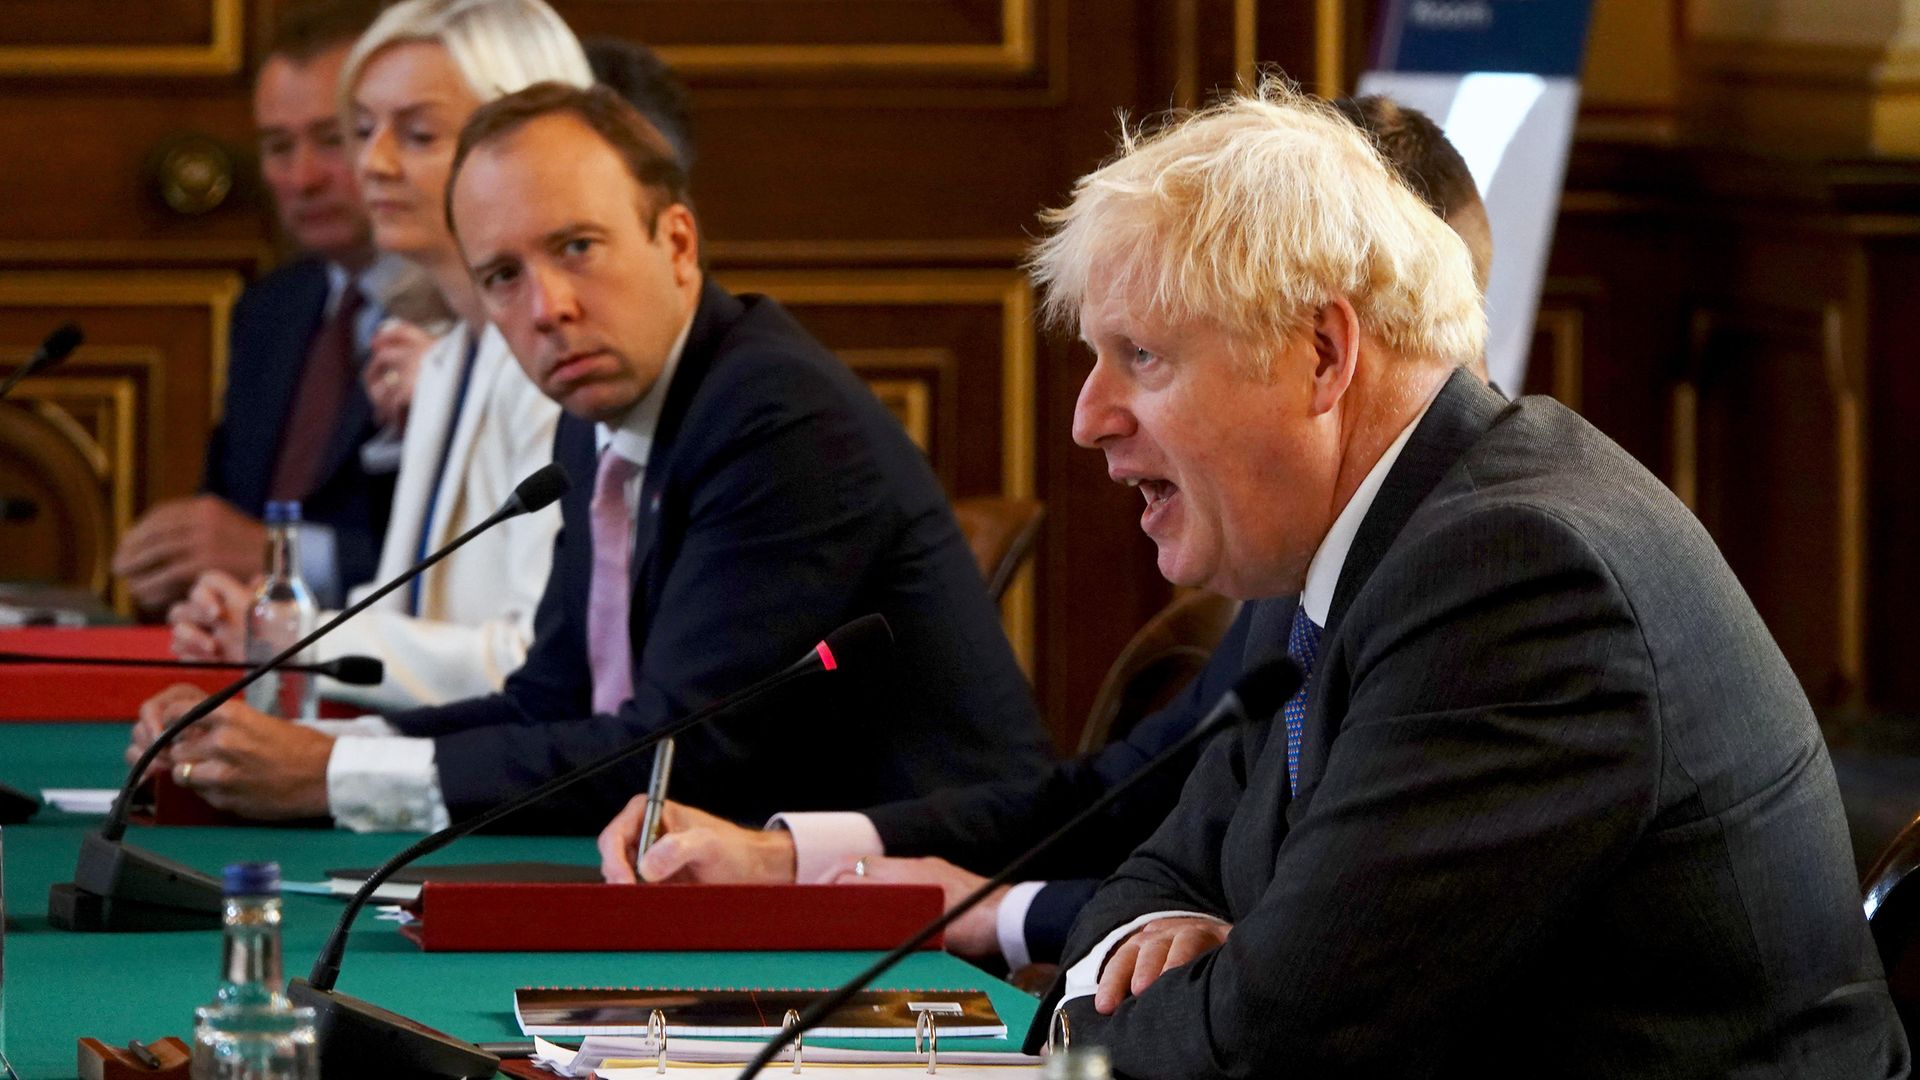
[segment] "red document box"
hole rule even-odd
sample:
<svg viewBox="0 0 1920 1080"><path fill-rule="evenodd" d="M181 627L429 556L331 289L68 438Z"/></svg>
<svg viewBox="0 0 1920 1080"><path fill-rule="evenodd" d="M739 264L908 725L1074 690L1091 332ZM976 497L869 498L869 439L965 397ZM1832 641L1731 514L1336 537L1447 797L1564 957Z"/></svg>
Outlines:
<svg viewBox="0 0 1920 1080"><path fill-rule="evenodd" d="M210 692L225 685L240 673L222 671L23 664L0 666L0 721L133 721L142 702L173 683L187 682ZM122 659L171 660L167 627L34 628L0 629L0 651Z"/></svg>
<svg viewBox="0 0 1920 1080"><path fill-rule="evenodd" d="M427 882L410 910L419 918L401 931L427 951L641 951L878 950L894 948L943 911L942 889L931 885L647 885ZM926 947L939 949L942 940L936 936Z"/></svg>

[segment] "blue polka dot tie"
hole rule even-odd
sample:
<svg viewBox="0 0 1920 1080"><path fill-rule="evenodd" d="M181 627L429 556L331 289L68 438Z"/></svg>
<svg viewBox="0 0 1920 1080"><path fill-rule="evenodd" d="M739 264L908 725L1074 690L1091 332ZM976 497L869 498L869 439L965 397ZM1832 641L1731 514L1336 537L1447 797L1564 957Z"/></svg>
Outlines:
<svg viewBox="0 0 1920 1080"><path fill-rule="evenodd" d="M1310 618L1303 607L1297 607L1288 635L1287 656L1300 665L1303 677L1300 687L1283 707L1282 714L1285 730L1290 793L1297 794L1299 757L1307 707L1307 700L1322 630Z"/></svg>

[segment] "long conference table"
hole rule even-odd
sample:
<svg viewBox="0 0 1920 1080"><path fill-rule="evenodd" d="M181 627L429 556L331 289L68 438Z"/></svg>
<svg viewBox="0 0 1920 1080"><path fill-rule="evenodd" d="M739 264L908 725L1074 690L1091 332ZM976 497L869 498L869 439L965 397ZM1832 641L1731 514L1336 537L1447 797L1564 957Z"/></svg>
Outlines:
<svg viewBox="0 0 1920 1080"><path fill-rule="evenodd" d="M99 819L43 809L30 823L2 829L6 929L0 990L0 1045L24 1080L77 1077L77 1039L86 1035L116 1046L190 1034L193 1010L213 995L220 956L220 930L86 935L54 929L45 919L48 886L71 878L80 839ZM872 952L423 953L369 909L355 923L338 988L475 1043L521 1038L513 1013L512 992L520 986L831 987L876 958ZM298 828L134 827L128 841L218 876L224 863L248 860L277 860L288 881L320 881L327 869L376 866L414 837ZM119 783L127 723L0 722L0 781L33 793L48 787L112 787ZM1037 1004L1024 992L942 952L913 955L877 985L895 988L986 990L1011 1034L1010 1040L942 1039L942 1048L1015 1050ZM424 862L598 862L592 838L479 835L462 840ZM287 894L283 938L288 976L304 975L343 907L331 897ZM869 1040L854 1044L879 1049L909 1049L912 1040ZM0 701L9 694L7 675L0 671Z"/></svg>

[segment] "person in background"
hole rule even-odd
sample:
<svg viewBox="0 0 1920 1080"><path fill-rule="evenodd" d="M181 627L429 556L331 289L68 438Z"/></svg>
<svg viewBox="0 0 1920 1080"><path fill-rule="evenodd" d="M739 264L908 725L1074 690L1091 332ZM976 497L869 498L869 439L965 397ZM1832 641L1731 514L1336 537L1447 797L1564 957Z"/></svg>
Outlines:
<svg viewBox="0 0 1920 1080"><path fill-rule="evenodd" d="M265 529L259 518L269 500L299 500L304 506L300 543L303 576L322 602L338 603L346 589L371 577L387 524L395 477L390 463L365 463L360 452L382 425L359 378L383 312L383 290L405 271L397 261L378 257L357 192L337 106L339 73L354 40L373 19L380 5L369 0L320 0L289 8L279 21L254 85L253 104L262 175L286 237L302 254L248 288L233 309L223 415L209 439L200 493L155 504L122 536L111 561L140 611L159 614L183 597L201 574L212 569L246 582L264 570ZM389 350L419 352L422 340L398 330Z"/></svg>
<svg viewBox="0 0 1920 1080"><path fill-rule="evenodd" d="M618 93L652 123L671 146L683 170L692 173L697 151L689 93L675 72L650 49L643 45L615 38L597 37L584 40L583 45L590 66L597 81Z"/></svg>
<svg viewBox="0 0 1920 1080"><path fill-rule="evenodd" d="M972 892L989 876L1185 735L1260 654L1245 611L1232 625L1204 669L1173 703L1136 723L1121 741L1057 765L1037 778L946 788L923 797L873 807L861 813L782 813L764 830L748 830L678 802L665 805L666 836L636 865L635 852L647 796L639 794L603 831L598 844L607 881L911 883L941 885L949 905ZM960 955L1017 970L1030 963L1057 963L1072 921L1103 879L1166 818L1194 761L1192 755L1148 778L1072 841L1029 868L1035 878L1003 887L947 930L946 947ZM1486 217L1465 162L1427 116L1374 95L1334 105L1372 138L1397 175L1451 226L1466 225L1477 280L1483 280L1491 257L1486 230L1470 228Z"/></svg>
<svg viewBox="0 0 1920 1080"><path fill-rule="evenodd" d="M518 482L548 462L559 409L521 373L499 333L488 323L443 215L445 185L460 124L488 98L540 79L590 85L591 75L573 32L540 0L407 0L384 11L346 55L335 108L347 126L361 190L378 247L423 269L458 322L422 356L409 410L391 522L375 584L389 579L498 509ZM495 691L524 662L560 519L552 511L518 517L487 532L331 634L314 648L319 660L358 653L382 659L386 677L372 689L322 683L327 697L390 711L454 701ZM249 594L237 579L209 573L171 614L176 654L191 658L240 655ZM373 827L391 817L378 784L380 756L398 743L348 738L336 760L339 812L347 823ZM384 730L374 720L344 731Z"/></svg>
<svg viewBox="0 0 1920 1080"><path fill-rule="evenodd" d="M449 185L450 220L488 311L530 379L564 407L553 458L575 478L527 663L495 695L387 716L394 738L328 737L231 703L208 718L205 735L172 749L174 775L218 805L262 818L331 814L349 824L426 830L480 812L792 665L843 623L877 612L892 625L892 653L786 689L778 697L678 736L673 787L743 818L783 805L834 808L926 792L944 784L1036 773L1047 759L1045 735L982 578L927 459L865 385L768 297L731 295L706 277L687 177L662 135L612 90L547 83L483 106L463 130ZM639 758L548 798L515 826L570 831L597 829L649 775ZM195 698L191 691L149 703L135 732L135 747ZM356 738L370 756L349 768L341 755Z"/></svg>
<svg viewBox="0 0 1920 1080"><path fill-rule="evenodd" d="M360 135L361 184L374 204L375 241L424 265L463 320L424 357L414 413L408 423L393 526L376 581L384 581L493 511L515 483L548 461L559 408L522 375L499 333L488 326L444 219L444 186L458 127L485 94L480 88L515 87L534 74L579 85L584 79L570 31L557 17L510 3L413 3L399 5L369 31L348 63L348 123ZM443 704L497 691L525 659L540 593L545 587L559 515L548 512L515 519L478 539L318 644L319 656L375 655L387 665L384 682L371 690L324 682L327 697L387 711ZM184 657L239 656L247 597L236 581L210 574L174 613L176 652ZM612 49L629 95L658 103L682 102L664 114L685 128L684 92L668 70L637 45Z"/></svg>

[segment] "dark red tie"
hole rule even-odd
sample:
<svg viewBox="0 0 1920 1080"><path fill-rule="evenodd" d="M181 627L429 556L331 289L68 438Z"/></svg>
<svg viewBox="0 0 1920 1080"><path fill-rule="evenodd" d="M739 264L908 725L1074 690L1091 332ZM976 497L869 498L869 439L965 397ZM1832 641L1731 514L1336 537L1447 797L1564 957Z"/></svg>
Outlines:
<svg viewBox="0 0 1920 1080"><path fill-rule="evenodd" d="M274 500L303 500L311 495L319 467L339 425L344 407L359 375L353 329L364 299L352 282L310 346L279 451L268 497Z"/></svg>

